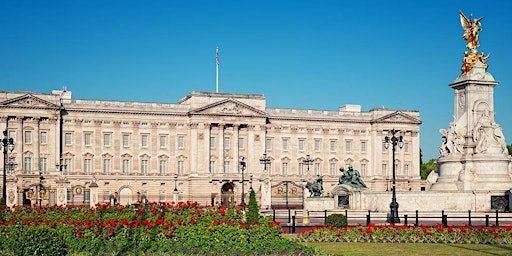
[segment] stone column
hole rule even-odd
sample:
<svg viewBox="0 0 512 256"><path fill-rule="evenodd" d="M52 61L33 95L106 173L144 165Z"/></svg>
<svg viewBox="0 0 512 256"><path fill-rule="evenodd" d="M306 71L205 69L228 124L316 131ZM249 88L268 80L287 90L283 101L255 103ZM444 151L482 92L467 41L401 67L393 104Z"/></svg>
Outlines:
<svg viewBox="0 0 512 256"><path fill-rule="evenodd" d="M57 187L56 192L56 204L59 205L65 206L67 203L67 187L69 183L65 178L61 177L60 178L56 180Z"/></svg>
<svg viewBox="0 0 512 256"><path fill-rule="evenodd" d="M90 207L96 207L96 206L99 202L99 196L98 191L99 187L96 182L93 181L89 186L90 190Z"/></svg>

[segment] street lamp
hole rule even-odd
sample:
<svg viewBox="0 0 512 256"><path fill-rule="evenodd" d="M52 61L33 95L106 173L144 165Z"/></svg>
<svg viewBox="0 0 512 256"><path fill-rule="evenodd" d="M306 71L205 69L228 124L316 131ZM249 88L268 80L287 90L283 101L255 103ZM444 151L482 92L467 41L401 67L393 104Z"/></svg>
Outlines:
<svg viewBox="0 0 512 256"><path fill-rule="evenodd" d="M392 200L390 204L390 208L391 212L387 220L388 223L401 223L398 214L398 209L399 205L396 199L396 182L395 153L395 149L397 145L401 148L403 147L403 136L396 137L395 134L399 132L399 130L392 129L391 132L392 136L390 137L386 136L384 142L384 146L387 150L391 142L392 146L392 188L391 186L392 194Z"/></svg>
<svg viewBox="0 0 512 256"><path fill-rule="evenodd" d="M260 158L260 164L263 164L264 166L264 170L266 174L267 169L267 165L271 164L270 163L270 159L271 160L269 157L268 158L266 153L264 153L262 158Z"/></svg>
<svg viewBox="0 0 512 256"><path fill-rule="evenodd" d="M7 155L8 151L12 152L14 149L14 142L13 138L7 138L7 129L3 131L3 133L4 137L1 142L3 143L0 145L4 147L3 152L4 159L3 174L2 195L2 201L1 201L3 205L6 205L6 193L7 195L6 188L6 171L8 163L7 159Z"/></svg>
<svg viewBox="0 0 512 256"><path fill-rule="evenodd" d="M252 183L253 181L253 174L250 174L250 188L249 188L251 192L253 189Z"/></svg>
<svg viewBox="0 0 512 256"><path fill-rule="evenodd" d="M242 175L242 187L241 202L241 206L244 207L245 207L246 203L245 205L244 192L244 172L246 168L246 162L243 160L246 158L242 157L240 163L240 167Z"/></svg>
<svg viewBox="0 0 512 256"><path fill-rule="evenodd" d="M312 163L314 160L310 158L310 156L311 155L307 154L305 159L303 159L303 164L307 166L307 173L309 176L309 166L313 164Z"/></svg>

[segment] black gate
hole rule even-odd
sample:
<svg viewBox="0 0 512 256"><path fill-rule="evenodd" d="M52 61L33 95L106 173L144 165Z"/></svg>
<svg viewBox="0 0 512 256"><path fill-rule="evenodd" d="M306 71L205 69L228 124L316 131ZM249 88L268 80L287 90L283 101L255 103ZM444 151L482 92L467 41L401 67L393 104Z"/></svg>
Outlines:
<svg viewBox="0 0 512 256"><path fill-rule="evenodd" d="M272 195L271 203L271 207L275 209L289 209L287 208L296 209L303 209L303 203L304 188L301 186L291 181L283 181L273 186L271 191Z"/></svg>

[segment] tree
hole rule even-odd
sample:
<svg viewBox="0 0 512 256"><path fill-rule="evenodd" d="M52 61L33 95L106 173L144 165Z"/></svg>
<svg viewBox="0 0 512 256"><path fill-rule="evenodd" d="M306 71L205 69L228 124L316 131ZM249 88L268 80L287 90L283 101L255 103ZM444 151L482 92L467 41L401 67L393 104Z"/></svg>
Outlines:
<svg viewBox="0 0 512 256"><path fill-rule="evenodd" d="M435 159L430 159L427 163L423 164L420 165L420 175L422 180L426 180L427 177L430 173L432 171L435 169L437 164Z"/></svg>
<svg viewBox="0 0 512 256"><path fill-rule="evenodd" d="M256 195L254 191L254 190L251 189L250 192L249 202L247 207L248 209L247 218L247 222L250 223L258 223L259 221L260 214L259 212L259 208L256 199Z"/></svg>
<svg viewBox="0 0 512 256"><path fill-rule="evenodd" d="M507 146L509 154L510 155L512 155L512 144L511 144Z"/></svg>

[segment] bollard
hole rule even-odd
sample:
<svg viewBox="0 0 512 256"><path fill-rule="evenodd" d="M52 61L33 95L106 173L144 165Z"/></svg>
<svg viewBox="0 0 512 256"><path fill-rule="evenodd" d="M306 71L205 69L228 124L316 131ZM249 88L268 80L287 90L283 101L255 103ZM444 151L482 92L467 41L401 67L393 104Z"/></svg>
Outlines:
<svg viewBox="0 0 512 256"><path fill-rule="evenodd" d="M408 224L408 216L406 213L404 216L404 225L407 226Z"/></svg>
<svg viewBox="0 0 512 256"><path fill-rule="evenodd" d="M472 226L471 217L471 210L468 210L468 225L471 226Z"/></svg>
<svg viewBox="0 0 512 256"><path fill-rule="evenodd" d="M291 223L291 210L292 209L288 208L288 223Z"/></svg>
<svg viewBox="0 0 512 256"><path fill-rule="evenodd" d="M488 227L489 227L489 216L487 213L485 216L485 226Z"/></svg>
<svg viewBox="0 0 512 256"><path fill-rule="evenodd" d="M415 214L416 212L415 219L415 226L419 226L419 216L418 212L420 211L416 210Z"/></svg>
<svg viewBox="0 0 512 256"><path fill-rule="evenodd" d="M496 221L495 226L499 226L499 221L498 210L496 210Z"/></svg>
<svg viewBox="0 0 512 256"><path fill-rule="evenodd" d="M296 216L294 216L296 215L292 216L292 234L295 234L296 233L295 224L296 224L295 219L296 221Z"/></svg>
<svg viewBox="0 0 512 256"><path fill-rule="evenodd" d="M309 223L309 211L307 210L303 210L303 223L305 224Z"/></svg>
<svg viewBox="0 0 512 256"><path fill-rule="evenodd" d="M371 221L371 216L370 218L371 214L369 209L368 212L368 213L366 217L367 218L366 223L367 226L370 225Z"/></svg>
<svg viewBox="0 0 512 256"><path fill-rule="evenodd" d="M327 210L324 210L324 225L327 225Z"/></svg>

